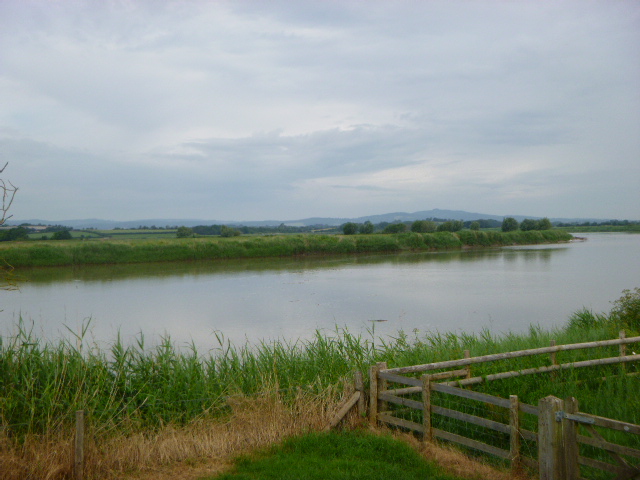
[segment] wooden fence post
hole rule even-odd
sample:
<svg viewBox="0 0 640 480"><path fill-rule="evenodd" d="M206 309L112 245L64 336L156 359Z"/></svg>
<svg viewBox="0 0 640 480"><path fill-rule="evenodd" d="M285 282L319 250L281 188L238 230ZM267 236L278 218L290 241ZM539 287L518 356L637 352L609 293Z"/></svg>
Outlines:
<svg viewBox="0 0 640 480"><path fill-rule="evenodd" d="M577 436L578 430L578 425L573 421L563 417L562 424L564 447L564 456L566 464L566 480L578 480L580 477L580 469L578 459L579 453ZM570 414L575 414L579 412L578 400L573 397L570 397L564 400L564 412Z"/></svg>
<svg viewBox="0 0 640 480"><path fill-rule="evenodd" d="M563 480L565 471L563 459L562 422L557 418L556 413L562 411L563 402L558 398L553 396L549 396L539 400L538 448L539 476L540 480Z"/></svg>
<svg viewBox="0 0 640 480"><path fill-rule="evenodd" d="M626 356L626 344L620 344L619 347L620 356L622 357ZM626 334L625 330L620 330L619 335L619 337L621 340L626 338ZM623 374L626 370L626 368L625 363L621 363L620 366Z"/></svg>
<svg viewBox="0 0 640 480"><path fill-rule="evenodd" d="M515 473L519 472L522 468L521 461L521 450L520 427L519 400L517 395L510 395L509 399L510 401L509 419L510 433L510 453L511 471Z"/></svg>
<svg viewBox="0 0 640 480"><path fill-rule="evenodd" d="M378 392L388 390L388 381L384 379L378 379ZM378 411L386 411L388 408L388 403L385 401L378 401ZM388 367L386 362L377 362L378 371L387 369Z"/></svg>
<svg viewBox="0 0 640 480"><path fill-rule="evenodd" d="M551 365L558 365L556 352L551 352L550 355ZM552 347L556 346L556 340L550 340L550 346Z"/></svg>
<svg viewBox="0 0 640 480"><path fill-rule="evenodd" d="M365 413L365 398L364 385L362 373L360 370L357 370L354 375L355 390L360 392L360 396L358 400L358 414L361 418Z"/></svg>
<svg viewBox="0 0 640 480"><path fill-rule="evenodd" d="M471 365L467 365L465 368L466 372L466 377L467 379L471 378ZM464 350L464 358L466 359L470 358L470 350Z"/></svg>
<svg viewBox="0 0 640 480"><path fill-rule="evenodd" d="M423 441L432 443L433 437L431 421L432 417L431 412L431 376L427 374L421 376L422 386L423 414L423 424L424 430L423 437Z"/></svg>
<svg viewBox="0 0 640 480"><path fill-rule="evenodd" d="M371 425L375 427L377 425L378 409L378 373L379 369L378 365L374 365L369 368L370 382L369 411L369 420Z"/></svg>
<svg viewBox="0 0 640 480"><path fill-rule="evenodd" d="M85 422L85 412L79 409L76 413L76 426L75 441L74 464L74 476L75 480L83 480L84 476L84 444Z"/></svg>

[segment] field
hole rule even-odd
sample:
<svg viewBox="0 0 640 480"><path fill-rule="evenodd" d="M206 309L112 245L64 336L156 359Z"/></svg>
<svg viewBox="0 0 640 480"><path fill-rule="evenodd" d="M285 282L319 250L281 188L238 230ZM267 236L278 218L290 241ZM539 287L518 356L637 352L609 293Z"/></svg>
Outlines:
<svg viewBox="0 0 640 480"><path fill-rule="evenodd" d="M467 348L472 356L546 346L554 339L558 344L575 343L616 337L620 327L627 327L629 335L637 334L639 292L627 292L609 316L577 311L565 327L548 331L533 326L527 334L492 335L488 330L477 335L437 333L409 336L402 332L391 338L354 335L347 331L320 332L310 341L231 345L220 336L218 349L203 354L194 348L180 350L167 337L158 347L146 348L142 333L135 345L125 345L117 338L107 349L87 342L83 336L47 345L31 334L26 324L16 325L13 334L3 337L0 349L0 391L5 392L0 405L2 456L0 462L11 467L4 478L24 478L26 472L41 478L54 466L67 465L75 410L87 410L90 419L92 463L89 468L97 478L117 477L133 467L149 468L162 463L192 461L233 451L264 446L290 435L323 427L337 400L349 389L344 382L356 369L365 373L370 365L383 360L391 367L411 365L462 357ZM584 411L640 424L640 387L636 377L621 376L611 382L601 382L602 371L597 369L576 374L569 372L566 381L549 384L547 375L535 375L501 383L495 394L519 393L526 402L549 394L578 396ZM215 444L211 432L221 430L234 439ZM497 366L473 374L485 375Z"/></svg>
<svg viewBox="0 0 640 480"><path fill-rule="evenodd" d="M463 230L459 232L415 233L359 235L308 235L304 234L290 235L192 238L169 238L159 239L154 232L154 239L135 238L88 240L9 242L0 242L0 258L14 267L69 266L88 264L142 263L147 262L215 260L233 258L280 257L302 255L320 255L395 252L488 247L515 245L566 242L574 238L568 233L556 230L536 231L495 232ZM135 235L123 230L123 236Z"/></svg>

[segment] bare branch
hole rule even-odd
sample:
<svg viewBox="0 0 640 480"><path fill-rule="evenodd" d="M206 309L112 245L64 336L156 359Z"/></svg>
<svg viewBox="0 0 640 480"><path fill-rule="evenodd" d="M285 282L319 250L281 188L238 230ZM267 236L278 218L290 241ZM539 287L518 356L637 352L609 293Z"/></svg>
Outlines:
<svg viewBox="0 0 640 480"><path fill-rule="evenodd" d="M11 182L0 179L0 188L2 191L2 206L0 212L0 226L4 224L11 216L8 212L14 200L16 194L18 190ZM2 174L7 166L8 162L0 169L0 174Z"/></svg>

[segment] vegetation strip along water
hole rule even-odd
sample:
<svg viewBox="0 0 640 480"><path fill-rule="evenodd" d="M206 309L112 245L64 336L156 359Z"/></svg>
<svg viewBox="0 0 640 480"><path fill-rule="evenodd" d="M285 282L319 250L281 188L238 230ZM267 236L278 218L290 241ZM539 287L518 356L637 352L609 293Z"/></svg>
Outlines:
<svg viewBox="0 0 640 480"><path fill-rule="evenodd" d="M147 240L94 240L90 241L76 240L61 242L34 241L26 242L7 242L0 245L0 259L14 267L74 266L89 264L109 264L211 260L238 258L283 257L303 255L317 255L403 252L469 248L568 242L574 237L570 234L559 230L500 232L463 230L458 232L415 233L358 235L311 235L263 236L224 238L194 238Z"/></svg>

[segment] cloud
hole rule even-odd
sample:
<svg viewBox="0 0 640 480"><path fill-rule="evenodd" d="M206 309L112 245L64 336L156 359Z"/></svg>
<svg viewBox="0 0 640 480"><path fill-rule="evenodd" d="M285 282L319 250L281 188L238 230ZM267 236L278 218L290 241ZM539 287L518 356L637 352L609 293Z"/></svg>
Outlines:
<svg viewBox="0 0 640 480"><path fill-rule="evenodd" d="M7 174L22 187L13 212L20 217L187 217L260 219L314 216L354 216L398 210L420 210L435 207L554 216L593 216L637 218L640 140L640 61L635 47L640 40L640 6L630 2L420 2L284 2L155 2L83 1L55 2L8 0L0 4L0 161L11 161Z"/></svg>

